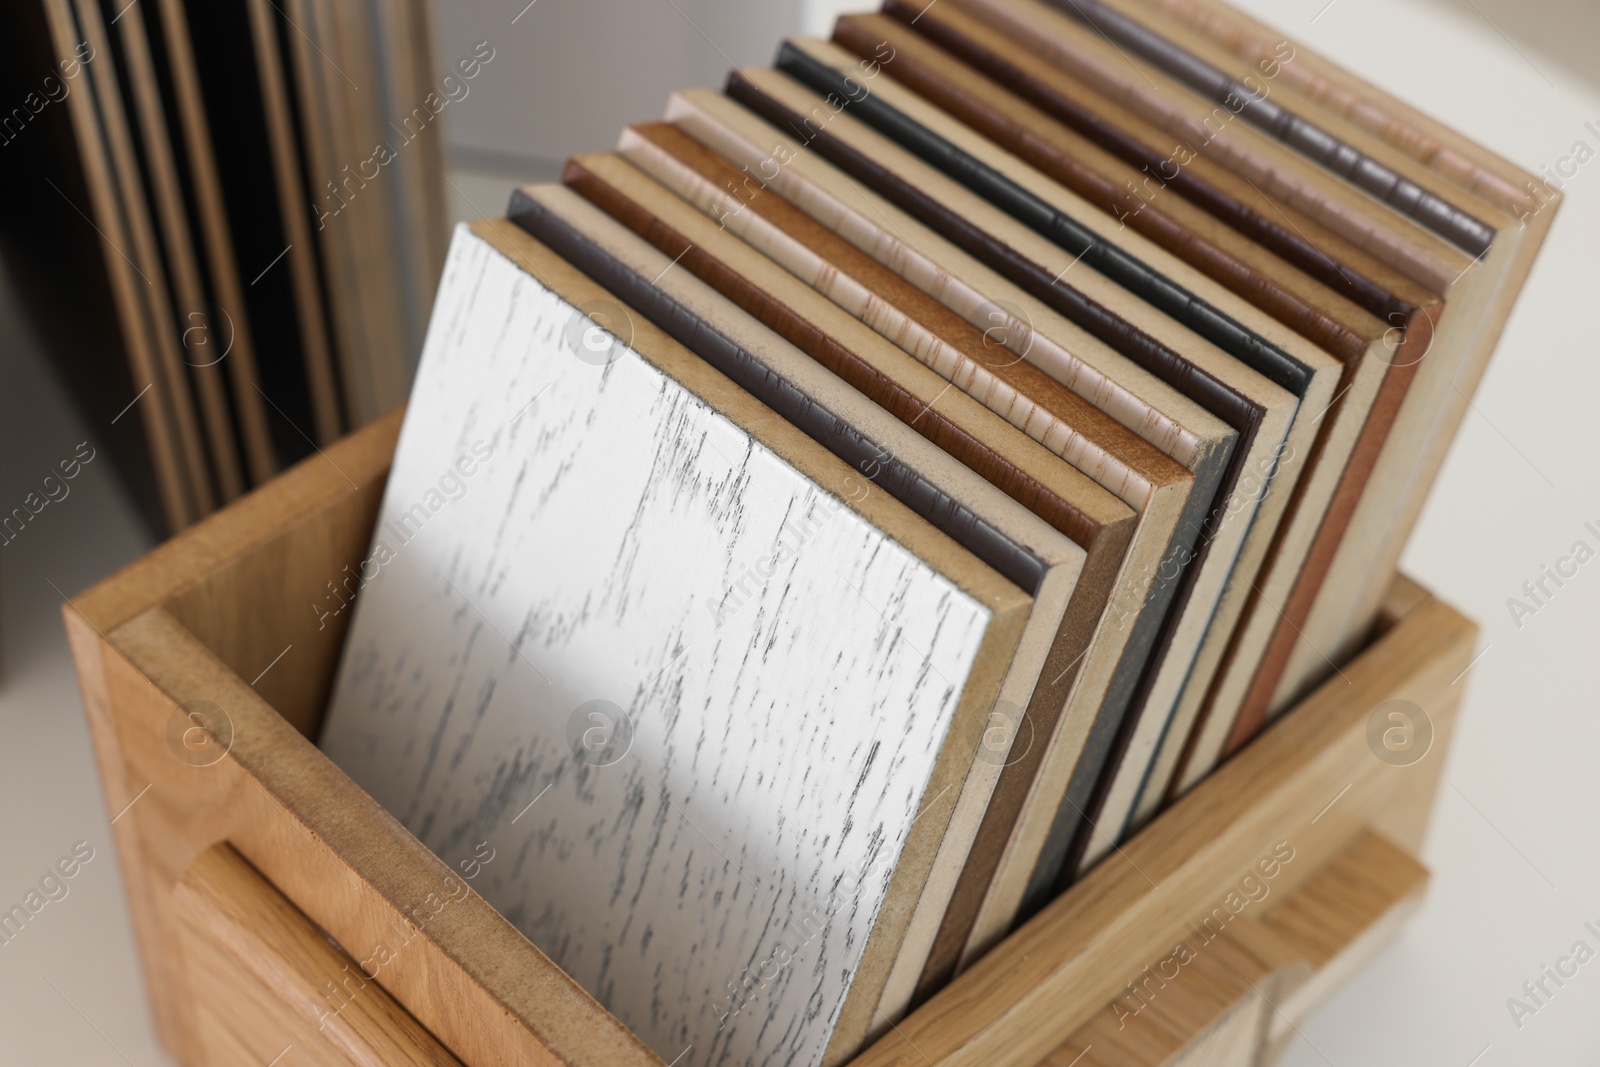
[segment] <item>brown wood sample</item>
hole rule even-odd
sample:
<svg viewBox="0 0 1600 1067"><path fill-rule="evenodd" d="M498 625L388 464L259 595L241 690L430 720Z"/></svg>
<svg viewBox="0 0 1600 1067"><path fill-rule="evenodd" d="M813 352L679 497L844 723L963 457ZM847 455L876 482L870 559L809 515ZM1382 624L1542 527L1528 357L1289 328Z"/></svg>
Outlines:
<svg viewBox="0 0 1600 1067"><path fill-rule="evenodd" d="M1099 215L1043 175L896 84L877 82L871 98L897 110L984 164L996 166L1006 177L1046 203L1069 211L1075 221L1097 231L1100 241L1120 241L1134 254L1250 334L1280 362L1297 361L1299 376L1273 379L1297 395L1300 402L1278 452L1267 468L1253 468L1271 482L1252 519L1230 516L1230 521L1250 523L1228 573L1202 595L1191 590L1189 598L1202 597L1165 642L1163 654L1145 680L1102 791L1089 815L1095 828L1082 862L1092 863L1105 854L1125 832L1156 753L1169 729L1186 687L1192 684L1196 694L1187 706L1196 707L1248 595L1258 589L1259 573L1321 429L1332 424L1323 418L1334 397L1340 366L1330 355L1139 236L1112 231L1109 216ZM1369 403L1386 362L1385 327L1367 315L1361 323L1374 355L1362 400ZM816 58L836 63L841 59L827 46L790 42ZM872 62L891 73L900 61L897 46L893 57ZM1266 375L1278 366L1270 361L1250 364ZM1365 418L1364 408L1352 412L1355 422ZM1242 358L1254 350L1231 349ZM884 20L891 33L897 24ZM1331 493L1331 481L1320 483Z"/></svg>
<svg viewBox="0 0 1600 1067"><path fill-rule="evenodd" d="M1146 204L1128 186L1140 179L1140 172L1059 123L893 18L880 14L841 16L834 28L832 40L866 59L883 43L893 48L893 57L879 62L883 71L1106 213L1223 285L1346 363L1358 358L1386 325L1243 235L1226 228L1181 197Z"/></svg>
<svg viewBox="0 0 1600 1067"><path fill-rule="evenodd" d="M1135 220L1158 205L1171 209L1175 197L1194 204L1285 255L1325 268L1329 285L1348 286L1374 311L1387 311L1388 335L1398 344L1414 333L1405 355L1387 358L1384 374L1409 380L1416 368L1406 368L1433 344L1433 324L1442 308L1428 293L1290 208L1267 200L1258 188L1202 156L1184 156L1181 167L1160 148L1162 132L1059 69L1013 45L992 26L949 4L927 12L925 18L898 0L891 0L887 9L998 78L1059 121L1142 171L1137 202ZM1277 625L1308 546L1309 527L1319 520L1315 501L1325 500L1330 488L1325 484L1292 505L1283 538L1273 548L1267 571L1241 615L1240 632L1225 653L1214 639L1196 662L1201 679L1207 663L1225 655L1212 697L1203 685L1186 692L1140 802L1141 819L1148 816L1160 802L1192 725L1201 714L1213 732L1220 728L1210 715L1210 705L1224 707L1221 717L1230 719L1259 663L1269 636L1262 627ZM1365 453L1385 438L1393 417L1366 421L1360 430ZM1346 380L1330 421L1355 418L1362 408L1343 404L1361 395ZM873 24L900 48L889 70L904 59L909 39ZM1324 545L1334 544L1347 516L1332 515ZM1353 509L1362 483L1357 479L1338 498ZM1214 753L1223 739L1207 737L1207 747ZM1353 468L1364 478L1371 465ZM1403 388L1398 379L1385 388ZM936 67L941 77L950 67Z"/></svg>
<svg viewBox="0 0 1600 1067"><path fill-rule="evenodd" d="M742 197L764 183L880 261L986 330L986 336L1037 363L1131 426L1148 432L1160 410L1181 414L1182 422L1166 424L1180 430L1185 423L1222 425L1193 403L966 255L886 201L881 200L722 96L699 90L674 95L668 116L703 143L712 144L755 176L741 182ZM1036 848L1061 802L1059 798L1074 767L1045 763L1027 802L1039 812L1031 845L1013 837L1006 850ZM989 911L995 918L976 927L986 945L1009 925L1016 899L1007 907L992 896ZM707 186L700 206L738 230L749 222L741 211L736 213ZM1156 435L1152 437L1172 448L1183 438ZM1006 834L995 829L984 838L998 843ZM981 881L967 891L985 894ZM990 817L999 820L1002 809L996 805ZM1196 451L1172 453L1194 458ZM646 159L637 151L627 149L637 159Z"/></svg>
<svg viewBox="0 0 1600 1067"><path fill-rule="evenodd" d="M1435 300L1435 295L1337 233L1276 198L1268 197L1258 185L1186 142L1174 142L1166 128L1075 75L1077 68L1015 45L1000 25L951 4L935 7L923 19L907 0L887 0L884 12L913 25L915 30L1094 144L1140 171L1133 187L1123 186L1144 205L1164 204L1171 195L1189 201L1394 327L1399 326L1414 305Z"/></svg>

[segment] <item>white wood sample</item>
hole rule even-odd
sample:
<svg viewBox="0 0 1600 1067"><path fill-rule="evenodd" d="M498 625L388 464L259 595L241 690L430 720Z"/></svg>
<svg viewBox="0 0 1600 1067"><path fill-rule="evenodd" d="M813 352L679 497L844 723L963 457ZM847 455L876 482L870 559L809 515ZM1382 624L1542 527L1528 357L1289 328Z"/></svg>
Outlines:
<svg viewBox="0 0 1600 1067"><path fill-rule="evenodd" d="M472 885L666 1060L687 1064L819 1063L859 973L887 967L950 813L940 794L965 780L1030 599L882 493L842 500L847 468L526 238L485 239L493 223L456 231L383 506L322 741L327 753L448 863L493 848ZM527 271L505 249L544 253ZM588 294L580 309L556 291Z"/></svg>

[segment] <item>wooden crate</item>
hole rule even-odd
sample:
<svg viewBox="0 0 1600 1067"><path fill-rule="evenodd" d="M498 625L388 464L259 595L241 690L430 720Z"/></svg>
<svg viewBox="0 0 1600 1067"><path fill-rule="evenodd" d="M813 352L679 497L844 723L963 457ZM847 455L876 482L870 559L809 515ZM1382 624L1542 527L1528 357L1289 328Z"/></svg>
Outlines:
<svg viewBox="0 0 1600 1067"><path fill-rule="evenodd" d="M470 861L449 869L313 745L350 613L329 614L332 594L365 556L401 418L398 412L328 449L74 599L64 610L160 1036L182 1064L629 1065L661 1062L470 888ZM850 1061L857 1066L1254 1064L1271 1056L1314 1003L1390 934L1427 881L1414 858L1429 818L1476 628L1402 577L1391 589L1383 632L1333 679L957 980ZM1431 722L1431 749L1413 762L1383 748L1391 710Z"/></svg>

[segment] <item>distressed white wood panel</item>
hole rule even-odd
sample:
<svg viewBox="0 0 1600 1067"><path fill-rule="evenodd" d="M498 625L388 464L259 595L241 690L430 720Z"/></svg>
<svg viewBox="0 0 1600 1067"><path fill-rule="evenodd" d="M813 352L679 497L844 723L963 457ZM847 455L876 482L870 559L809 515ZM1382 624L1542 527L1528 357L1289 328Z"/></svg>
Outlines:
<svg viewBox="0 0 1600 1067"><path fill-rule="evenodd" d="M331 757L451 864L487 844L495 853L471 884L670 1063L817 1063L821 1058L992 615L986 606L534 279L464 227L453 243L381 516L322 742Z"/></svg>

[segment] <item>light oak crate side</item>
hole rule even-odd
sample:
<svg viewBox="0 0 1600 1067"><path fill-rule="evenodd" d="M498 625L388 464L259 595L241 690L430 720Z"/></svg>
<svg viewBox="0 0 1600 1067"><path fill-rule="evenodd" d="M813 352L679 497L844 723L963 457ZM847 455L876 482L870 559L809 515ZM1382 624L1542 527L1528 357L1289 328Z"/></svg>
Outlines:
<svg viewBox="0 0 1600 1067"><path fill-rule="evenodd" d="M348 613L327 619L312 606L364 556L400 422L397 412L309 460L73 600L64 611L111 813L138 799L113 827L160 1036L185 1065L233 1061L246 1052L266 1063L290 1041L310 1042L329 1063L567 1064L571 1067L662 1062L313 746ZM1203 920L1279 841L1295 850L1272 881L1272 904L1230 926L1226 944L1205 966L1221 969L1151 1015L1150 1063L1246 1064L1344 973L1356 949L1389 933L1422 881L1369 873L1408 868L1428 820L1475 632L1470 622L1402 578L1388 597L1389 630L1302 705L854 1061L859 1066L1053 1063L1132 981ZM1368 749L1367 720L1382 703L1405 698L1426 709L1435 729L1434 750L1414 766L1392 767ZM1317 895L1326 879L1366 885L1367 912L1340 920ZM353 999L337 992L352 963L366 972ZM242 935L240 915L271 922L271 937ZM227 728L196 736L191 712Z"/></svg>

